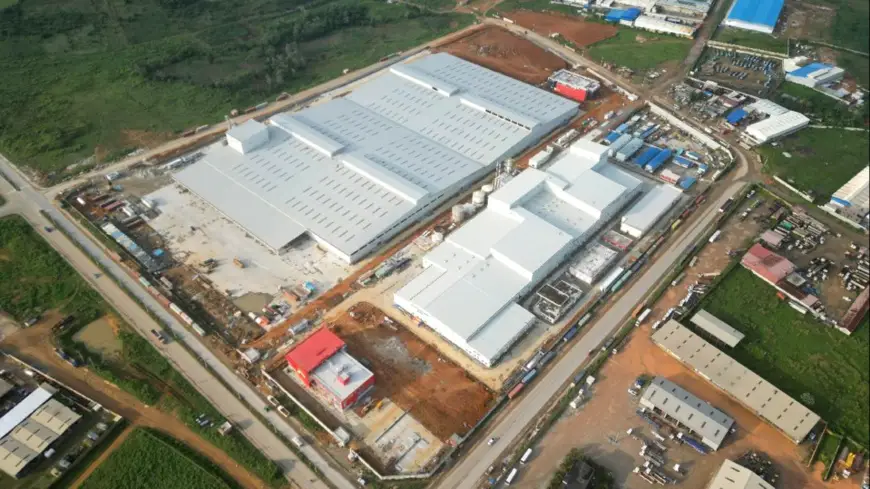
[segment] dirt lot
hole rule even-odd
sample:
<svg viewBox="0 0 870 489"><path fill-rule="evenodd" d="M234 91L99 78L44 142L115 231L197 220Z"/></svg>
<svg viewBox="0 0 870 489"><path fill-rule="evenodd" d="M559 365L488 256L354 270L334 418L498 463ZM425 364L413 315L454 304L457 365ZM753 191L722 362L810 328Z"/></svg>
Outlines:
<svg viewBox="0 0 870 489"><path fill-rule="evenodd" d="M534 461L527 465L517 485L521 488L537 488L546 482L558 464L571 448L578 447L613 472L618 486L633 489L645 488L649 485L630 471L643 461L637 454L641 443L625 435L628 428L639 429L644 437L651 437L650 429L635 415L636 401L625 391L639 374L660 375L670 379L734 418L738 432L727 439L720 450L702 457L687 447L666 441L668 465L679 462L684 469L679 486L688 489L703 489L725 458L735 459L749 450L759 451L768 455L781 475L778 487L811 489L826 487L801 463L809 453L809 445L796 446L781 434L706 381L692 372L652 343L649 325L637 330L625 349L609 361L600 373L589 400L576 411L571 410L558 422L536 450Z"/></svg>
<svg viewBox="0 0 870 489"><path fill-rule="evenodd" d="M466 60L531 84L537 85L543 83L553 71L567 67L566 63L559 57L540 48L528 41L520 38L505 30L497 27L488 27L457 41L441 47L439 51L447 52Z"/></svg>
<svg viewBox="0 0 870 489"><path fill-rule="evenodd" d="M616 35L618 29L614 26L597 23L587 22L578 18L571 18L556 14L551 15L527 11L514 11L506 15L517 24L532 30L542 35L548 36L554 33L558 33L564 38L581 47L585 47Z"/></svg>
<svg viewBox="0 0 870 489"><path fill-rule="evenodd" d="M408 412L441 440L446 440L453 434L463 434L481 418L488 408L494 396L482 384L474 380L461 368L444 358L432 347L424 343L398 323L392 326L383 322L385 316L382 311L367 303L359 303L333 322L332 330L347 343L349 352L356 357L366 359L377 380L372 395L374 402L387 397L402 409Z"/></svg>
<svg viewBox="0 0 870 489"><path fill-rule="evenodd" d="M806 39L825 40L829 39L830 28L836 14L836 8L802 1L796 2L788 2L785 8L783 17L785 18L783 35L792 39Z"/></svg>

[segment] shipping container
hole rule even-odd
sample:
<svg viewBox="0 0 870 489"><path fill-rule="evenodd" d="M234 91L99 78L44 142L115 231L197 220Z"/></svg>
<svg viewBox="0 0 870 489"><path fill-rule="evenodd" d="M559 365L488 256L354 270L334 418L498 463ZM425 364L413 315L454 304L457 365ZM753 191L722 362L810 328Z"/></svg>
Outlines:
<svg viewBox="0 0 870 489"><path fill-rule="evenodd" d="M659 178L668 183L672 184L676 184L680 180L681 176L668 169L664 169L659 175Z"/></svg>
<svg viewBox="0 0 870 489"><path fill-rule="evenodd" d="M527 384L536 377L538 373L538 369L536 368L537 369L533 369L525 374L520 383ZM555 352L551 352L549 353L553 353Z"/></svg>
<svg viewBox="0 0 870 489"><path fill-rule="evenodd" d="M563 336L561 340L563 342L567 342L574 338L579 331L579 326L575 325L566 332Z"/></svg>
<svg viewBox="0 0 870 489"><path fill-rule="evenodd" d="M519 395L526 385L522 383L519 383L511 389L511 390L507 395L508 399L513 399Z"/></svg>
<svg viewBox="0 0 870 489"><path fill-rule="evenodd" d="M679 182L680 189L687 190L691 189L697 181L697 178L693 177L683 177Z"/></svg>
<svg viewBox="0 0 870 489"><path fill-rule="evenodd" d="M680 156L675 156L673 160L674 163L679 166L685 168L692 168L695 164L696 163Z"/></svg>
<svg viewBox="0 0 870 489"><path fill-rule="evenodd" d="M557 352L555 351L550 351L542 358L540 363L539 364L539 368L542 368L547 364L554 358L555 358Z"/></svg>
<svg viewBox="0 0 870 489"><path fill-rule="evenodd" d="M586 376L586 369L583 369L575 375L572 380L571 386L573 387L574 386L581 385L583 381Z"/></svg>
<svg viewBox="0 0 870 489"><path fill-rule="evenodd" d="M709 243L713 243L717 241L721 235L722 230L716 230L710 237L708 241Z"/></svg>
<svg viewBox="0 0 870 489"><path fill-rule="evenodd" d="M644 322L649 316L652 312L652 308L647 308L638 316L636 322L636 326L638 326Z"/></svg>

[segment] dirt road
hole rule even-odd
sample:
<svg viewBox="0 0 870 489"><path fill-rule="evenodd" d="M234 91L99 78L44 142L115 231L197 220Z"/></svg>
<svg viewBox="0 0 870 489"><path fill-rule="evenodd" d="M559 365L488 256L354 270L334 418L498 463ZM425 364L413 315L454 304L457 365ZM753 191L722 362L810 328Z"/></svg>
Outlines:
<svg viewBox="0 0 870 489"><path fill-rule="evenodd" d="M50 322L44 321L38 325L7 335L0 344L0 348L11 353L25 361L38 366L50 375L74 389L79 391L127 419L133 425L157 429L183 442L207 458L226 472L243 487L248 488L264 489L268 487L263 481L251 474L223 452L201 438L174 416L142 403L138 400L85 368L74 368L54 354L51 340ZM93 464L89 471L97 465Z"/></svg>

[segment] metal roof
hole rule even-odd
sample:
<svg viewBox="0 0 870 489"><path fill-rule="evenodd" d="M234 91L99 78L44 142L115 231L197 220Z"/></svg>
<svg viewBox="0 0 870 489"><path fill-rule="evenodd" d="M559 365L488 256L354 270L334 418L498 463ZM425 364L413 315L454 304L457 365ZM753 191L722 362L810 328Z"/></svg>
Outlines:
<svg viewBox="0 0 870 489"><path fill-rule="evenodd" d="M732 418L712 406L707 402L699 398L668 379L661 377L656 377L645 390L641 399L647 404L651 405L690 429L697 435L702 437L702 441L717 450L734 423Z"/></svg>
<svg viewBox="0 0 870 489"><path fill-rule="evenodd" d="M4 415L0 419L0 438L4 437L12 431L15 427L26 419L51 398L57 390L47 384L42 384Z"/></svg>
<svg viewBox="0 0 870 489"><path fill-rule="evenodd" d="M326 389L336 398L342 400L346 399L373 377L373 373L365 367L361 363L346 352L339 351L328 358L311 372L311 377L317 381L318 385ZM342 381L343 376L346 381Z"/></svg>
<svg viewBox="0 0 870 489"><path fill-rule="evenodd" d="M832 197L847 203L851 206L861 208L867 208L870 204L870 167L866 166L834 193Z"/></svg>
<svg viewBox="0 0 870 489"><path fill-rule="evenodd" d="M59 435L63 434L66 430L82 417L55 399L50 399L36 410L29 418L50 429Z"/></svg>
<svg viewBox="0 0 870 489"><path fill-rule="evenodd" d="M0 439L0 470L15 478L27 465L32 460L39 455L30 449L25 445L9 436Z"/></svg>
<svg viewBox="0 0 870 489"><path fill-rule="evenodd" d="M579 110L576 103L441 52L406 65L397 65L347 95L297 112L275 115L266 128L267 140L243 154L229 145L213 144L201 160L174 175L177 180L275 251L307 232L346 258L353 256L432 201L444 199L466 182L479 176L501 158L535 137L548 128ZM255 126L242 125L232 129L249 137Z"/></svg>
<svg viewBox="0 0 870 489"><path fill-rule="evenodd" d="M658 185L651 190L627 210L621 219L621 223L638 231L642 234L649 230L661 217L665 213L677 202L681 195L680 191L670 186L664 185Z"/></svg>
<svg viewBox="0 0 870 489"><path fill-rule="evenodd" d="M770 27L774 27L776 24L784 4L784 0L735 0L727 16L727 20L742 22Z"/></svg>
<svg viewBox="0 0 870 489"><path fill-rule="evenodd" d="M569 272L578 279L590 285L601 276L601 274L609 268L617 257L619 253L607 247L600 243L596 242L588 245L580 252L569 267Z"/></svg>
<svg viewBox="0 0 870 489"><path fill-rule="evenodd" d="M301 369L304 373L309 374L329 358L346 346L344 342L327 328L323 327L309 336L298 345L286 354L285 359L295 368Z"/></svg>
<svg viewBox="0 0 870 489"><path fill-rule="evenodd" d="M752 471L730 460L726 459L709 485L706 489L774 489L774 487Z"/></svg>
<svg viewBox="0 0 870 489"><path fill-rule="evenodd" d="M55 440L61 435L31 418L30 417L14 429L12 433L8 436L23 444L36 453L40 453L46 449Z"/></svg>
<svg viewBox="0 0 870 489"><path fill-rule="evenodd" d="M704 309L700 309L691 319L691 322L706 332L710 334L730 347L734 347L744 338L744 334L740 332Z"/></svg>
<svg viewBox="0 0 870 489"><path fill-rule="evenodd" d="M746 128L746 132L761 142L765 142L769 140L792 132L808 125L811 120L799 112L789 111L785 113L772 116L762 121L750 125Z"/></svg>
<svg viewBox="0 0 870 489"><path fill-rule="evenodd" d="M425 270L395 293L396 302L422 318L445 337L487 359L492 359L509 347L533 320L532 314L512 302L524 290L543 278L568 250L580 245L597 226L606 221L639 186L640 181L610 164L600 162L606 147L585 141L559 155L558 159L545 170L527 169L489 196L487 208L448 236L444 242L424 257ZM605 168L619 175L621 183L602 174Z"/></svg>
<svg viewBox="0 0 870 489"><path fill-rule="evenodd" d="M820 417L768 382L736 361L696 334L676 321L670 320L653 334L652 338L655 343L690 367L703 377L739 401L782 432L796 443L800 443L819 421Z"/></svg>
<svg viewBox="0 0 870 489"><path fill-rule="evenodd" d="M549 77L550 81L566 85L572 88L581 89L594 92L600 88L600 82L594 79L586 77L566 69L560 69Z"/></svg>

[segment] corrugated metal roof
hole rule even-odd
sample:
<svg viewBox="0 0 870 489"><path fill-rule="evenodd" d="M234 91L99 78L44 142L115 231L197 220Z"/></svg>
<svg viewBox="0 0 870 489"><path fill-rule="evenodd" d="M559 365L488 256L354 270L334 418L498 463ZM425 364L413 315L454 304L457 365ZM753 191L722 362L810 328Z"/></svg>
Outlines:
<svg viewBox="0 0 870 489"><path fill-rule="evenodd" d="M57 390L47 384L42 384L0 418L0 438L4 437L12 431L15 427L26 419L52 397Z"/></svg>
<svg viewBox="0 0 870 489"><path fill-rule="evenodd" d="M774 489L774 487L752 471L730 460L726 459L713 479L707 489Z"/></svg>
<svg viewBox="0 0 870 489"><path fill-rule="evenodd" d="M318 385L326 389L336 398L342 400L346 399L364 385L367 381L373 377L373 373L345 351L340 351L328 357L328 358L311 372L311 377L318 381ZM345 377L345 381L339 377Z"/></svg>
<svg viewBox="0 0 870 489"><path fill-rule="evenodd" d="M854 207L865 208L870 204L870 167L866 166L832 195L833 198L839 199Z"/></svg>
<svg viewBox="0 0 870 489"><path fill-rule="evenodd" d="M654 342L721 389L776 427L797 444L802 442L819 421L820 417L768 382L755 373L751 371L693 332L676 321L670 320L652 335Z"/></svg>
<svg viewBox="0 0 870 489"><path fill-rule="evenodd" d="M727 16L727 20L739 21L752 24L774 27L776 24L784 4L784 0L735 0Z"/></svg>
<svg viewBox="0 0 870 489"><path fill-rule="evenodd" d="M643 233L647 232L661 217L664 213L674 205L680 197L681 192L667 185L657 185L633 205L628 210L621 219L621 223Z"/></svg>
<svg viewBox="0 0 870 489"><path fill-rule="evenodd" d="M488 207L447 237L445 241L424 257L427 268L395 294L396 302L422 318L434 329L485 363L493 360L510 346L534 318L530 313L512 302L522 290L543 278L569 248L582 244L591 229L608 217L640 184L637 179L608 164L598 162L604 147L586 142L578 151L564 151L546 171L527 169L489 196ZM621 173L619 184L601 173L604 168ZM601 212L605 214L600 221L597 214Z"/></svg>
<svg viewBox="0 0 870 489"><path fill-rule="evenodd" d="M732 418L668 379L661 377L656 377L645 390L642 399L690 429L697 435L702 437L705 444L709 445L714 449L718 449L734 423Z"/></svg>
<svg viewBox="0 0 870 489"><path fill-rule="evenodd" d="M744 338L744 334L740 332L731 326L702 308L691 318L691 322L703 330L710 334L730 347L734 347Z"/></svg>
<svg viewBox="0 0 870 489"><path fill-rule="evenodd" d="M176 179L276 251L307 231L346 257L354 255L435 198L446 198L454 188L484 172L498 159L537 136L532 129L564 119L577 111L578 104L441 52L406 65L400 65L362 85L348 95L297 112L274 115L268 129L269 141L244 155L228 146L217 144L208 149L204 158L175 175ZM233 129L243 131L245 124Z"/></svg>
<svg viewBox="0 0 870 489"><path fill-rule="evenodd" d="M824 63L810 63L796 70L789 72L789 75L797 77L807 77L811 74L817 71L822 70L826 70L834 67Z"/></svg>
<svg viewBox="0 0 870 489"><path fill-rule="evenodd" d="M313 371L327 359L342 349L346 344L326 327L323 327L315 332L286 354L285 358L293 365L307 374Z"/></svg>
<svg viewBox="0 0 870 489"><path fill-rule="evenodd" d="M764 142L792 132L808 125L810 121L807 117L800 113L792 111L770 117L762 121L750 125L746 128L746 132L759 141Z"/></svg>

